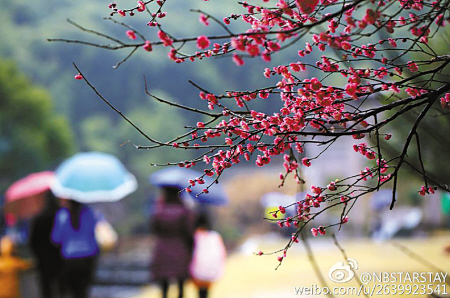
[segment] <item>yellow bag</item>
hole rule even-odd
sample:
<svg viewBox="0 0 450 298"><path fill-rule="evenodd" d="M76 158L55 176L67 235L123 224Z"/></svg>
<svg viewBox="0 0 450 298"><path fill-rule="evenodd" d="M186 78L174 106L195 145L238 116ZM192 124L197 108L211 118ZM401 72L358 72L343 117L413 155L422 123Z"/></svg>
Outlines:
<svg viewBox="0 0 450 298"><path fill-rule="evenodd" d="M105 220L100 220L102 221L97 222L95 229L95 237L98 245L102 253L103 252L107 252L112 250L116 245L118 240L118 236L116 232L113 228L109 223L109 222Z"/></svg>

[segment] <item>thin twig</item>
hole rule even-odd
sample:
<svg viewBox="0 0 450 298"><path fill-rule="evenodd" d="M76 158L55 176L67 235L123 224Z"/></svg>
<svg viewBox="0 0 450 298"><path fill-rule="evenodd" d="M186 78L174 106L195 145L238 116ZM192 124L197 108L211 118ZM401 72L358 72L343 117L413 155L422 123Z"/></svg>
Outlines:
<svg viewBox="0 0 450 298"><path fill-rule="evenodd" d="M320 283L323 286L321 287L325 287L329 288L327 283L322 274L318 265L315 259L314 255L310 246L307 238L304 233L300 233L302 241L306 250L308 258ZM335 296L330 293L327 293L328 296L333 297Z"/></svg>
<svg viewBox="0 0 450 298"><path fill-rule="evenodd" d="M348 261L348 257L345 251L339 243L334 233L330 235L331 236L335 244L342 254L344 258L348 265L349 265ZM355 271L352 266L349 266L352 271L353 272L356 279L356 280L360 286L360 287L364 287L359 277ZM363 292L365 297L369 298L369 296L364 292L366 291L361 291Z"/></svg>
<svg viewBox="0 0 450 298"><path fill-rule="evenodd" d="M138 127L120 111L115 107L104 97L97 90L89 81L81 71L75 63L73 63L73 65L78 72L82 75L83 79L86 83L96 94L99 97L112 109L118 114L142 135L148 140L153 143L160 144L158 145L165 146L170 146L170 145L160 142L150 137L145 133Z"/></svg>
<svg viewBox="0 0 450 298"><path fill-rule="evenodd" d="M426 267L431 269L436 272L448 272L436 266L426 259L418 254L414 252L407 247L397 242L392 242L390 243L400 251L412 259L418 262ZM450 285L450 280L448 276L446 276L445 281L446 285Z"/></svg>

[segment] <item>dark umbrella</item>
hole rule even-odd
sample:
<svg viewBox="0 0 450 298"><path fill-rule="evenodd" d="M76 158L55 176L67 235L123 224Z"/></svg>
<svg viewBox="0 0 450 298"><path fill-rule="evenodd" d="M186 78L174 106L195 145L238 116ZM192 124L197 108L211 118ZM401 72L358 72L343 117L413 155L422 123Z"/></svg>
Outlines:
<svg viewBox="0 0 450 298"><path fill-rule="evenodd" d="M201 177L202 173L191 169L176 167L168 167L152 174L149 179L151 184L161 187L175 187L181 190L189 187L192 191L190 194L194 199L201 204L224 205L228 203L228 198L222 186L215 183L213 179L205 175L203 178L204 184L198 183L197 178ZM189 185L189 180L196 181L194 186ZM208 187L208 193L203 193L201 192Z"/></svg>

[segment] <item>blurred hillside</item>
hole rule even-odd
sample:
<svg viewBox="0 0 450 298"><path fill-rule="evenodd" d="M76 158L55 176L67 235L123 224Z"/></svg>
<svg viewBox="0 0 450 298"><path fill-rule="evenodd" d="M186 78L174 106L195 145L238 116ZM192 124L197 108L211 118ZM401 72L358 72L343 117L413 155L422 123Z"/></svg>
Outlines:
<svg viewBox="0 0 450 298"><path fill-rule="evenodd" d="M144 51L139 51L129 60L117 69L112 68L129 53L125 51L107 51L79 45L46 42L46 38L64 38L93 41L102 43L106 41L83 32L66 22L67 17L84 27L106 33L123 40L127 39L124 28L102 19L109 14L108 1L81 2L44 0L38 5L31 5L25 0L12 1L0 0L1 9L0 14L2 25L0 29L3 39L0 48L0 55L17 61L21 69L32 76L33 80L48 87L55 98L56 110L64 113L75 127L78 139L82 141L80 123L99 113L113 114L93 95L91 90L73 80L74 70L71 62L75 62L92 81L102 94L121 110L130 111L149 102L149 98L144 94L143 75L145 75L152 93L166 92L165 96L176 101L202 108L207 108L198 98L198 91L188 83L189 79L214 92L222 92L226 90L242 90L250 85L255 86L262 85L263 79L262 71L267 65L262 64L259 59L250 60L246 63L252 66L251 71L243 72L228 59L216 59L178 65L166 59L168 49L158 48L150 54ZM189 12L190 8L212 8L198 1L184 1L167 8L185 14L187 18L179 18L176 13L169 14L164 22L164 28L179 36L191 36L193 31L208 34L222 33L223 29L212 22L208 28L198 22L198 14ZM147 19L146 14L138 14L131 20L130 24L141 30L150 39L154 39L155 31L145 26ZM221 16L226 14L234 4L225 2L213 5L215 10L219 10ZM87 144L82 143L80 149L89 149ZM193 115L185 114L183 118L193 118ZM131 7L136 1L128 1ZM160 107L152 103L156 109ZM112 116L117 121L117 115Z"/></svg>
<svg viewBox="0 0 450 298"><path fill-rule="evenodd" d="M5 61L0 59L0 188L2 192L13 182L32 172L43 171L71 155L74 147L71 130L65 118L54 113L52 98L45 88L34 84L22 73L18 69L12 61Z"/></svg>

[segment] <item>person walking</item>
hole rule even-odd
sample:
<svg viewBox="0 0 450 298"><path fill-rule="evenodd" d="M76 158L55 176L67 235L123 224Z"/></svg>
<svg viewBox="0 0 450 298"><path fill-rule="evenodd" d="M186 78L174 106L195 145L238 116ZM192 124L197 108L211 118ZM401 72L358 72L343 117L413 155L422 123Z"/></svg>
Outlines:
<svg viewBox="0 0 450 298"><path fill-rule="evenodd" d="M189 276L188 268L191 260L193 241L193 218L192 213L183 203L179 195L180 189L176 187L163 187L161 199L151 219L151 229L156 237L156 246L154 250L150 267L152 278L160 284L162 291L162 297L166 298L170 282L174 280L178 283L178 298L183 298L184 282Z"/></svg>
<svg viewBox="0 0 450 298"><path fill-rule="evenodd" d="M76 298L84 298L88 297L89 286L92 280L94 274L98 256L100 251L95 236L95 228L97 221L93 211L88 207L76 201L67 200L67 208L62 208L57 212L54 225L51 236L53 242L61 246L61 253L63 260L63 264L61 278L61 295Z"/></svg>
<svg viewBox="0 0 450 298"><path fill-rule="evenodd" d="M14 246L13 241L7 236L3 236L0 241L0 249L1 253L0 258L0 298L17 298L21 297L20 293L19 280L19 272L27 270L31 267L31 263L27 261L17 257L13 256Z"/></svg>
<svg viewBox="0 0 450 298"><path fill-rule="evenodd" d="M59 205L56 198L51 191L48 191L46 195L45 207L43 211L36 216L33 220L30 231L29 246L36 260L36 263L39 276L40 292L42 298L50 298L57 297L60 276L62 265L62 260L59 245L54 244L51 240L51 234L56 214L59 208Z"/></svg>
<svg viewBox="0 0 450 298"><path fill-rule="evenodd" d="M199 298L207 298L210 289L213 283L222 276L225 267L226 249L220 234L212 229L209 217L206 212L200 212L197 217L195 227L193 257L190 266L190 272L193 282L198 289L199 294Z"/></svg>

